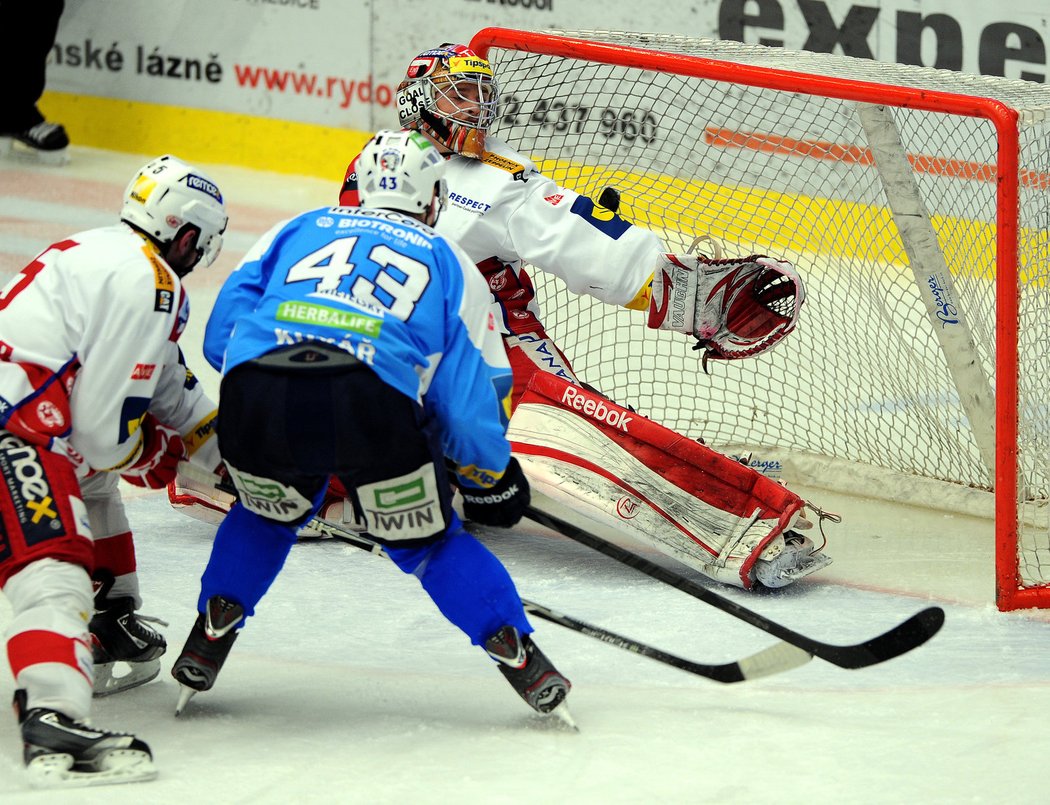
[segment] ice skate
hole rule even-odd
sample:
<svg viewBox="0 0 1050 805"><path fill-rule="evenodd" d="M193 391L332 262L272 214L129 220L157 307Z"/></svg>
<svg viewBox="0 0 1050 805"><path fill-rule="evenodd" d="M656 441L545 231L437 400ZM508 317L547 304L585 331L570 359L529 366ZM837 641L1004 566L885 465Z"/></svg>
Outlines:
<svg viewBox="0 0 1050 805"><path fill-rule="evenodd" d="M147 622L167 624L159 619L138 615L134 610L134 600L128 596L104 601L96 600L96 606L106 607L95 613L90 623L95 674L94 693L96 697L106 696L144 684L157 677L160 670L160 658L166 651L166 641L161 634L149 626Z"/></svg>
<svg viewBox="0 0 1050 805"><path fill-rule="evenodd" d="M488 654L499 662L499 670L515 690L530 707L544 715L554 715L572 729L578 729L567 708L565 701L571 687L569 680L559 673L550 661L539 649L528 634L521 634L515 627L505 626L487 640L484 647Z"/></svg>
<svg viewBox="0 0 1050 805"><path fill-rule="evenodd" d="M45 164L63 165L69 162L69 139L63 125L44 121L22 131L0 133L0 156L15 156L32 159Z"/></svg>
<svg viewBox="0 0 1050 805"><path fill-rule="evenodd" d="M172 669L172 675L182 686L175 714L179 715L196 692L209 690L213 686L238 634L237 628L244 617L244 611L241 606L220 596L214 596L208 601L205 614L199 614L182 650Z"/></svg>
<svg viewBox="0 0 1050 805"><path fill-rule="evenodd" d="M755 565L755 577L758 583L768 588L778 588L786 586L825 567L831 563L832 559L817 548L811 539L793 531L786 531L781 538L774 539L768 547L763 551Z"/></svg>
<svg viewBox="0 0 1050 805"><path fill-rule="evenodd" d="M24 759L31 784L37 787L72 787L144 781L154 779L157 774L148 745L133 735L102 730L53 710L42 708L26 710L26 691L18 690L15 694L14 707L24 745Z"/></svg>

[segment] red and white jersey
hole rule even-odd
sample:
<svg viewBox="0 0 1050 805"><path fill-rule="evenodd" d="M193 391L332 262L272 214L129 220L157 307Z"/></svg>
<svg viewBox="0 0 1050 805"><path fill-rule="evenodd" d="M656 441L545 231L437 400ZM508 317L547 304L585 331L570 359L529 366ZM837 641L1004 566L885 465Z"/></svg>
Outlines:
<svg viewBox="0 0 1050 805"><path fill-rule="evenodd" d="M140 422L151 407L156 417L192 439L202 427L206 432L200 441L209 440L214 407L183 363L177 341L188 320L189 303L179 278L161 257L155 245L124 223L78 233L47 248L0 292L0 426L27 441L69 456L82 478L89 469L118 471L136 462L141 448Z"/></svg>
<svg viewBox="0 0 1050 805"><path fill-rule="evenodd" d="M496 137L486 137L486 153L481 161L453 154L447 161L448 208L442 213L435 228L441 234L457 242L479 267L502 310L507 331L518 333L541 331L532 283L523 270L523 262L561 278L573 293L590 295L606 303L640 309L648 308L651 278L660 254L666 250L657 236L542 175L533 162ZM339 201L346 206L357 206L356 158L348 169Z"/></svg>

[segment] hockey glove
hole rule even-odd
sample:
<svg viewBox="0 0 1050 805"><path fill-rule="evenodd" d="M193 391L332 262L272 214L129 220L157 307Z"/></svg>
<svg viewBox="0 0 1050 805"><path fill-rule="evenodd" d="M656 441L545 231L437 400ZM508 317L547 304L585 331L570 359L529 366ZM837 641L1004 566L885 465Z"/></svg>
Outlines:
<svg viewBox="0 0 1050 805"><path fill-rule="evenodd" d="M649 328L671 330L694 336L707 358L736 359L753 356L772 348L795 329L805 294L802 280L790 263L761 255L729 259L709 259L701 255L678 255L664 254L654 276L648 324Z"/></svg>
<svg viewBox="0 0 1050 805"><path fill-rule="evenodd" d="M120 474L124 480L134 485L154 489L163 488L176 477L179 462L187 458L186 448L180 435L177 431L162 424L151 414L147 413L141 423L143 443L140 457L131 467Z"/></svg>
<svg viewBox="0 0 1050 805"><path fill-rule="evenodd" d="M468 520L485 525L508 528L513 526L519 522L531 501L529 485L516 458L512 456L502 477L492 488L480 490L461 487L464 514Z"/></svg>

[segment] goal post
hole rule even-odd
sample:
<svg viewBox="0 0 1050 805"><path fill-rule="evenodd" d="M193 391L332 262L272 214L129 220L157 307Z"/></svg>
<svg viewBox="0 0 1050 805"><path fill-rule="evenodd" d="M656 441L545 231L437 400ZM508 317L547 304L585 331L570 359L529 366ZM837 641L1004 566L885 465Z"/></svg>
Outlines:
<svg viewBox="0 0 1050 805"><path fill-rule="evenodd" d="M994 499L997 605L1002 609L1050 606L1050 282L1050 87L1028 82L732 42L670 35L603 31L521 31L489 27L476 34L470 46L492 61L502 98L493 134L528 155L557 182L595 199L610 184L621 192L621 215L662 235L669 251L684 251L697 235L710 234L731 254L764 253L793 260L809 291L798 330L774 351L745 361L715 362L705 375L687 339L646 329L643 316L570 294L558 280L534 271L546 323L583 380L667 426L714 445L779 462L783 457L834 461L835 475L886 473L879 495L909 499L921 481Z"/></svg>

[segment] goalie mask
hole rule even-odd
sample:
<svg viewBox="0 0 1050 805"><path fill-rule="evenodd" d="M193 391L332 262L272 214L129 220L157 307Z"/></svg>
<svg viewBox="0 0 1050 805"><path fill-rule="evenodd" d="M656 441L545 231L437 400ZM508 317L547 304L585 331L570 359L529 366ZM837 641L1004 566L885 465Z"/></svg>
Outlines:
<svg viewBox="0 0 1050 805"><path fill-rule="evenodd" d="M709 259L701 255L675 255L665 254L655 272L648 326L655 329L667 329L692 335L699 340L693 349L704 350L704 367L709 359L737 359L753 356L772 348L795 328L805 296L802 280L790 263L761 255L754 255L737 259Z"/></svg>
<svg viewBox="0 0 1050 805"><path fill-rule="evenodd" d="M490 64L465 46L446 43L435 49L426 51L413 59L396 93L399 122L402 127L420 131L451 151L476 159L483 157L486 132L495 120L498 97L498 89Z"/></svg>
<svg viewBox="0 0 1050 805"><path fill-rule="evenodd" d="M187 224L199 229L197 245L204 266L211 266L221 250L228 219L222 195L215 183L202 172L171 155L165 155L151 161L138 171L126 188L120 219L146 234L165 249Z"/></svg>

